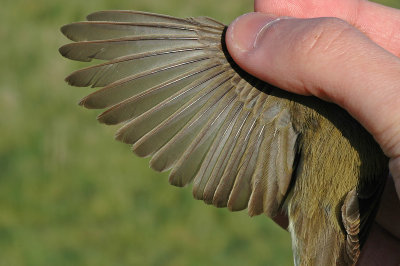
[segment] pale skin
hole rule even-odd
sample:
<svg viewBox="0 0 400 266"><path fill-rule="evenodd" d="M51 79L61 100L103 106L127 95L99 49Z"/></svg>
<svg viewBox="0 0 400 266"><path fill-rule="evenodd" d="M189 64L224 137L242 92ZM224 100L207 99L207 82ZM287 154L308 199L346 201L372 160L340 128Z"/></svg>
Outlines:
<svg viewBox="0 0 400 266"><path fill-rule="evenodd" d="M398 265L400 259L400 84L400 10L387 7L363 0L254 0L255 12L240 17L231 24L227 32L226 39L229 52L237 63L248 72L276 86L298 94L311 95L336 103L345 109L369 131L390 159L389 165L391 176L387 185L377 217L369 238L362 252L358 265ZM286 217L277 217L276 221L285 228Z"/></svg>

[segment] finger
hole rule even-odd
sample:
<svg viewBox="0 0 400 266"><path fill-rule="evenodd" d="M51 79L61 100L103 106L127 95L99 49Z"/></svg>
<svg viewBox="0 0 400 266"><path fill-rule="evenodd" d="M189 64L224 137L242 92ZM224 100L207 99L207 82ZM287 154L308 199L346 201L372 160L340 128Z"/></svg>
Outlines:
<svg viewBox="0 0 400 266"><path fill-rule="evenodd" d="M400 201L394 186L393 179L389 177L386 184L385 189L382 196L381 201L378 212L376 216L376 223L380 225L384 229L400 241Z"/></svg>
<svg viewBox="0 0 400 266"><path fill-rule="evenodd" d="M370 231L369 235L361 251L360 257L356 265L359 266L386 265L398 265L400 258L400 254L398 251L400 248L400 243L399 239L395 238L379 225L375 223L372 227Z"/></svg>
<svg viewBox="0 0 400 266"><path fill-rule="evenodd" d="M289 16L302 18L323 17L335 17L343 19L369 36L373 40L381 46L400 57L400 10L388 7L372 2L361 0L326 0L322 1L306 0L285 1L279 0L255 0L255 11L260 12L274 14L278 16Z"/></svg>
<svg viewBox="0 0 400 266"><path fill-rule="evenodd" d="M250 13L239 18L232 23L228 29L226 36L227 47L234 60L246 71L274 85L296 93L311 95L337 103L345 109L367 129L376 139L388 156L393 158L400 155L400 118L400 59L377 45L359 31L342 20L331 18L303 19L289 19L283 18L277 19L263 13Z"/></svg>
<svg viewBox="0 0 400 266"><path fill-rule="evenodd" d="M389 164L389 168L393 178L395 188L397 192L398 197L400 200L400 156L390 160ZM397 209L399 209L398 212L400 216L400 208ZM399 234L399 239L400 237L400 232Z"/></svg>

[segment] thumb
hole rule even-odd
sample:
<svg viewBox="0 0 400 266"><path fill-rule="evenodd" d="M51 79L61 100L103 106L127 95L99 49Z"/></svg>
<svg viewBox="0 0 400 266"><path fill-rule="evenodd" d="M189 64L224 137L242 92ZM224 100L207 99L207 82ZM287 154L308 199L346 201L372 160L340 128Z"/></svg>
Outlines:
<svg viewBox="0 0 400 266"><path fill-rule="evenodd" d="M374 71L386 66L381 64L390 57L396 57L374 43L365 35L341 19L333 18L322 18L300 19L285 17L278 17L262 13L249 13L238 18L229 26L226 36L227 47L232 57L243 69L261 79L286 90L299 94L316 96L337 103L346 109L346 97L350 93L365 91L357 91L359 80L354 78L365 75L365 71ZM379 54L378 58L369 56Z"/></svg>
<svg viewBox="0 0 400 266"><path fill-rule="evenodd" d="M238 18L229 27L226 34L226 40L228 51L238 65L251 74L273 85L298 94L311 95L333 102L345 109L372 134L387 156L393 159L400 157L400 59L376 44L361 32L344 21L336 18L323 18L301 19L274 16L261 13L249 13ZM400 176L400 165L398 174Z"/></svg>

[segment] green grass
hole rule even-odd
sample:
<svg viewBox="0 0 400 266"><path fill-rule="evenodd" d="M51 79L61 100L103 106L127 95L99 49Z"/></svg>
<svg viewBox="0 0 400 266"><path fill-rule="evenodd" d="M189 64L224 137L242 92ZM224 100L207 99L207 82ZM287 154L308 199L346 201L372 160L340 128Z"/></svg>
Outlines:
<svg viewBox="0 0 400 266"><path fill-rule="evenodd" d="M65 76L82 65L65 60L58 53L57 48L68 41L58 32L61 25L82 19L90 12L106 9L135 9L181 16L207 15L228 23L237 16L252 9L252 0L152 0L52 1L48 0L26 1L3 0L0 9L0 39L2 43L0 51L0 130L0 265L236 265L287 265L292 263L289 235L264 216L249 218L245 212L231 213L224 209L217 209L192 199L190 188L180 189L168 185L167 174L155 173L148 168L148 160L134 157L128 147L111 139L116 128L102 126L95 121L96 111L86 111L74 104L91 90L68 87L63 81ZM394 1L385 3L394 5Z"/></svg>

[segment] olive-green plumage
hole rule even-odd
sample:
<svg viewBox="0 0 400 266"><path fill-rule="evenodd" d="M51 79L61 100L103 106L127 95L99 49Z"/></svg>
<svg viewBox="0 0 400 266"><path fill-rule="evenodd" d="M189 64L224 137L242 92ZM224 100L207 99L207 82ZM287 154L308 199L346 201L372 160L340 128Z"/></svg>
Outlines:
<svg viewBox="0 0 400 266"><path fill-rule="evenodd" d="M305 112L302 104L292 109L305 115L293 115L298 122L294 124L300 127L301 137L301 152L296 181L289 204L290 229L298 250L298 255L294 257L305 265L345 265L343 261L349 262L350 265L355 263L358 256L359 247L365 240L365 236L374 217L384 183L384 175L387 171L387 160L378 146L367 132L344 111L332 104L327 104L321 101L312 100L311 108ZM359 213L358 206L351 205L346 207L345 201L346 197L353 197L360 204L368 204L366 213ZM357 216L355 220L348 214L343 216L343 208L347 208ZM343 230L348 227L356 227L355 235ZM331 252L323 252L328 246ZM311 123L318 120L318 124ZM358 215L365 216L360 219ZM346 242L342 241L347 238Z"/></svg>
<svg viewBox="0 0 400 266"><path fill-rule="evenodd" d="M97 117L102 123L111 124L125 123L116 135L117 139L133 145L133 151L140 156L152 156L150 166L159 172L171 169L170 181L173 185L184 186L193 181L193 196L217 207L227 207L233 211L248 208L250 215L266 214L271 217L284 210L288 213L294 256L296 265L355 265L375 215L384 184L388 161L371 136L341 108L314 98L294 95L260 81L241 70L232 60L226 50L224 42L225 25L205 17L183 19L135 11L103 11L88 15L88 21L63 26L62 33L75 42L59 48L62 55L73 60L88 61L94 59L109 60L104 63L73 72L66 80L73 86L104 87L83 98L80 104L88 108L109 108Z"/></svg>

